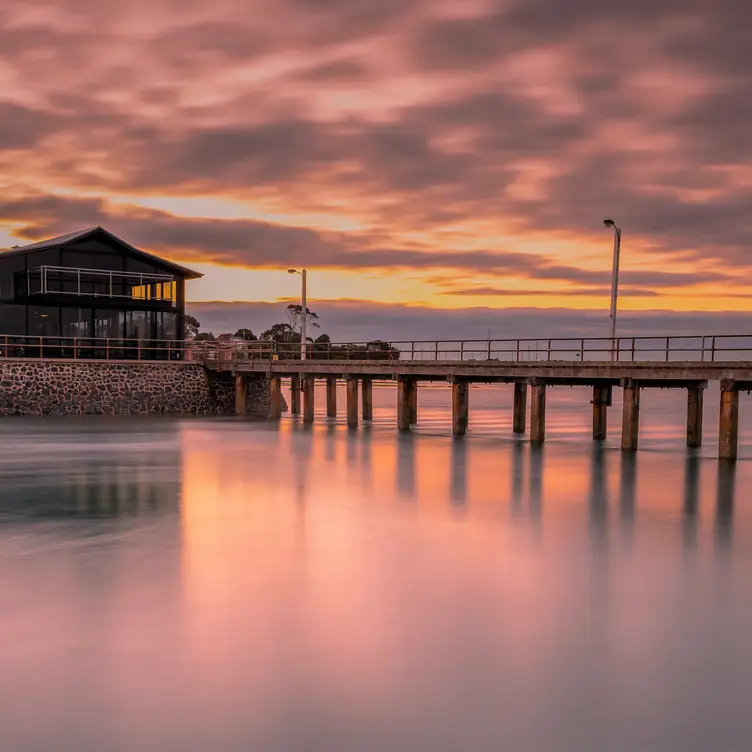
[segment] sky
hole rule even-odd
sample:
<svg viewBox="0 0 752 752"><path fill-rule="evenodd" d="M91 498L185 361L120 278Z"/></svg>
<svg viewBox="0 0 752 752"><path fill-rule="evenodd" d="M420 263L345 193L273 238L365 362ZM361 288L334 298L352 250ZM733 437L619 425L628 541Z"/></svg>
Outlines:
<svg viewBox="0 0 752 752"><path fill-rule="evenodd" d="M98 0L2 1L0 12L0 247L17 245L100 224L134 245L193 267L206 275L189 286L190 309L217 326L267 327L299 292L299 278L285 274L287 267L308 267L311 309L327 312L326 329L345 335L359 319L373 331L442 335L449 327L460 336L496 335L532 318L538 328L606 324L613 240L602 219L612 216L623 229L620 309L639 330L680 321L719 331L746 320L752 222L752 67L752 7L747 0L214 0Z"/></svg>

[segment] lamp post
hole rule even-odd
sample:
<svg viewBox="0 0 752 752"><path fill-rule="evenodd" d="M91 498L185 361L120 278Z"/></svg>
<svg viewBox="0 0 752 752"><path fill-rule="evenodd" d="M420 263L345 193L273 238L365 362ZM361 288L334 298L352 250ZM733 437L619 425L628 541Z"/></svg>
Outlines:
<svg viewBox="0 0 752 752"><path fill-rule="evenodd" d="M301 316L300 334L301 338L301 360L306 360L307 334L307 269L299 271L295 269L288 269L288 274L299 274L302 279L301 306L302 307Z"/></svg>
<svg viewBox="0 0 752 752"><path fill-rule="evenodd" d="M616 356L616 328L617 306L620 252L621 236L622 230L615 223L612 219L606 219L603 224L607 227L612 227L614 231L613 267L612 274L611 301L610 309L611 327L611 361L614 361Z"/></svg>

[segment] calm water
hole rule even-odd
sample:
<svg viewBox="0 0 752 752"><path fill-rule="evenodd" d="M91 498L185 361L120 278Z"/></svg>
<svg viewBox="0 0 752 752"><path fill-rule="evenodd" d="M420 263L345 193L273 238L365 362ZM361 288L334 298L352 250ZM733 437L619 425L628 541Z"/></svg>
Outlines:
<svg viewBox="0 0 752 752"><path fill-rule="evenodd" d="M0 750L244 750L270 752L700 751L727 752L752 749L752 497L752 464L742 459L734 470L715 461L716 393L707 394L705 450L689 455L683 447L683 394L646 394L643 403L643 450L632 460L618 451L618 407L612 411L612 437L604 448L590 442L588 392L558 389L550 395L548 444L539 452L512 438L509 388L471 391L471 432L463 442L450 439L447 389L421 390L421 428L407 437L394 431L393 391L376 389L376 424L355 434L321 421L311 430L286 417L280 426L232 419L4 419L0 433ZM752 457L752 442L746 433L740 455Z"/></svg>

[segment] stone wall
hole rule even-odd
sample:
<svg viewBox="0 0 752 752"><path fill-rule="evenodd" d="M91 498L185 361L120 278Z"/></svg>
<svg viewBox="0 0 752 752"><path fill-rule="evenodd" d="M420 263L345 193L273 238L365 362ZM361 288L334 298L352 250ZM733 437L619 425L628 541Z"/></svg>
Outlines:
<svg viewBox="0 0 752 752"><path fill-rule="evenodd" d="M124 363L71 361L1 360L0 365L0 415L140 414L159 413L188 414L226 414L235 412L235 380L230 373L213 373L194 363ZM270 408L269 381L265 378L254 378L249 381L247 401L248 414L266 418Z"/></svg>

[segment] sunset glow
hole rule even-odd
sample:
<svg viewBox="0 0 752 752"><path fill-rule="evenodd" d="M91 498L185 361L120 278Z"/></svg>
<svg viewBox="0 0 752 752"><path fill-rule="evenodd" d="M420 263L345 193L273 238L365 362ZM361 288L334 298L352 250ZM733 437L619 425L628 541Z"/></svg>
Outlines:
<svg viewBox="0 0 752 752"><path fill-rule="evenodd" d="M1 7L0 118L0 248L100 224L145 250L191 265L207 274L188 291L191 301L284 301L297 295L296 283L283 274L288 265L309 268L317 301L349 300L436 309L529 307L603 310L609 293L612 241L601 220L613 215L624 229L620 306L623 310L746 311L752 170L745 114L750 82L747 62L733 52L746 24L744 3L563 3L553 0L379 0L219 0L211 4L170 0L126 3L62 0L46 7L10 0Z"/></svg>

